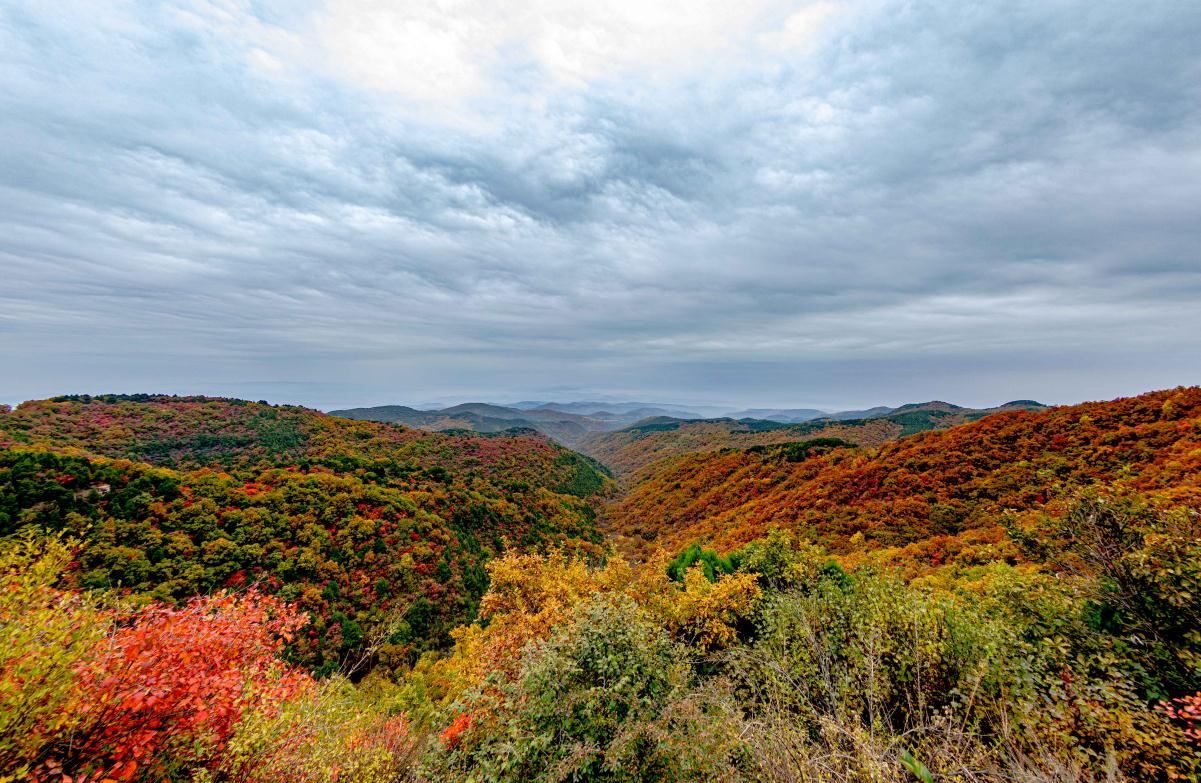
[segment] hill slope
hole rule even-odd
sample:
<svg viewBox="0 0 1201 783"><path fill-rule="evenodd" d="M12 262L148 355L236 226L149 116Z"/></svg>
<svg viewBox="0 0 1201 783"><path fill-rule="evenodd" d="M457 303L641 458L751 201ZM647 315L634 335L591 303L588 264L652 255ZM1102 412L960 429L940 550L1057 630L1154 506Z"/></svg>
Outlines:
<svg viewBox="0 0 1201 783"><path fill-rule="evenodd" d="M227 470L385 458L428 468L434 467L509 484L516 482L584 496L600 491L606 480L602 469L588 459L529 431L494 437L459 432L446 434L366 421L353 421L297 406L276 406L233 399L152 395L109 395L100 397L70 396L26 403L0 416L0 447L15 445L41 445L58 448L75 447L96 455L133 460L171 468L218 467Z"/></svg>
<svg viewBox="0 0 1201 783"><path fill-rule="evenodd" d="M802 422L780 422L761 419L728 419L686 420L662 417L644 421L614 432L596 432L585 434L573 446L600 461L621 476L630 476L656 460L688 453L775 444L814 438L838 438L866 447L877 446L890 440L917 432L953 426L997 413L1019 409L1042 410L1046 407L1030 400L987 409L970 409L939 402L910 404L895 408L878 408L867 411L848 412L858 415L835 414Z"/></svg>
<svg viewBox="0 0 1201 783"><path fill-rule="evenodd" d="M530 551L555 546L597 554L604 551L589 498L609 481L590 461L532 433L500 437L433 433L382 424L339 419L306 409L201 397L126 396L30 402L0 416L0 538L36 528L66 534L82 541L66 586L111 587L133 595L174 601L257 582L306 611L312 620L306 635L294 642L294 654L317 672L327 672L358 659L374 633L387 633L381 655L391 664L410 659L421 650L446 645L450 628L472 619L487 584L485 562L505 550Z"/></svg>
<svg viewBox="0 0 1201 783"><path fill-rule="evenodd" d="M672 552L696 540L728 550L763 535L773 524L796 531L837 551L848 550L852 536L863 534L858 547L896 546L998 524L1002 510L1037 508L1067 488L1102 481L1163 495L1180 502L1201 502L1201 389L1195 387L1150 393L1139 397L1065 407L1039 413L1023 411L1005 412L945 430L924 432L870 449L843 449L793 462L787 447L715 451L674 457L652 464L635 485L606 511L610 526L629 551L644 553L657 544Z"/></svg>
<svg viewBox="0 0 1201 783"><path fill-rule="evenodd" d="M683 420L659 417L614 432L589 434L576 443L576 448L607 466L619 477L632 477L656 461L691 453L783 443L818 437L837 437L862 446L875 446L900 436L904 426L890 421L833 422L826 420L796 424L784 424L762 420Z"/></svg>

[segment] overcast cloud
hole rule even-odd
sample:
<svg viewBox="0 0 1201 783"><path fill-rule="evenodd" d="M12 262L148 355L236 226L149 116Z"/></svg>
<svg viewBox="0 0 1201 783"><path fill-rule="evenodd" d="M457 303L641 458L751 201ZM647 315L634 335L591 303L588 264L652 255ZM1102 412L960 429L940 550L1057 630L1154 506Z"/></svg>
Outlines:
<svg viewBox="0 0 1201 783"><path fill-rule="evenodd" d="M849 407L936 398L983 405L1023 396L1065 403L1201 381L1201 2L1055 2L703 2L696 0L391 2L386 0L153 2L8 0L0 13L0 401L70 392L135 391L206 392L327 406L441 399L615 395L745 405Z"/></svg>

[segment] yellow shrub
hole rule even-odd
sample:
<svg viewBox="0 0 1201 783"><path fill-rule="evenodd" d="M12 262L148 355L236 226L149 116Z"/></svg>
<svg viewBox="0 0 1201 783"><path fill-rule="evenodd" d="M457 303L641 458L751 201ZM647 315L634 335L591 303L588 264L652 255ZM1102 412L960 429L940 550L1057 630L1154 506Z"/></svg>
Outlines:
<svg viewBox="0 0 1201 783"><path fill-rule="evenodd" d="M58 591L52 587L71 559L71 544L55 538L43 539L26 536L0 544L0 782L20 780L46 759L46 752L54 738L68 733L81 718L80 690L75 687L78 667L102 641L111 626L111 615L90 595Z"/></svg>
<svg viewBox="0 0 1201 783"><path fill-rule="evenodd" d="M726 648L737 641L736 626L739 620L748 616L763 593L754 574L742 573L721 576L716 582L710 582L698 567L694 567L685 574L684 589L677 592L669 616L662 618L673 635L702 652L711 652Z"/></svg>

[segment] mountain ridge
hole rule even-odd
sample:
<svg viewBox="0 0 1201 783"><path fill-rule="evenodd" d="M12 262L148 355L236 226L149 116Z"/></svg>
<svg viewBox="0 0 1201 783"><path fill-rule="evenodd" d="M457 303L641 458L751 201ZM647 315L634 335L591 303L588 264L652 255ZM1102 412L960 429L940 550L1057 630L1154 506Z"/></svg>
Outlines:
<svg viewBox="0 0 1201 783"><path fill-rule="evenodd" d="M522 427L536 430L572 448L589 449L597 440L596 434L652 425L665 421L700 422L739 421L756 430L769 429L772 423L786 425L872 419L921 412L937 412L970 418L1019 407L1042 410L1046 406L1031 400L1015 400L993 408L968 408L941 401L909 403L896 407L883 406L857 411L826 412L813 408L756 408L730 411L722 415L697 415L686 407L668 404L585 402L558 403L528 400L508 406L485 402L472 402L425 410L402 405L387 405L331 410L328 415L359 420L390 422L433 431L460 430L491 433ZM905 434L915 431L916 419L901 428Z"/></svg>
<svg viewBox="0 0 1201 783"><path fill-rule="evenodd" d="M1009 409L946 428L932 429L865 448L846 447L794 461L786 443L675 453L648 464L630 478L630 489L610 503L605 514L612 534L623 537L628 551L645 553L655 545L674 552L696 540L726 551L763 535L774 525L811 537L833 551L845 551L853 534L865 534L858 546L904 546L926 538L968 535L996 523L1006 509L1031 510L1074 487L1102 482L1154 493L1159 487L1172 487L1163 497L1201 506L1201 404L1200 387L1180 387L1117 400L1038 410ZM951 414L927 410L945 421ZM806 440L827 435L817 429Z"/></svg>
<svg viewBox="0 0 1201 783"><path fill-rule="evenodd" d="M856 418L839 418L833 415L791 423L760 419L742 419L722 418L691 420L662 417L647 419L614 431L586 433L572 445L575 449L600 461L621 477L629 477L657 460L686 453L774 444L825 437L837 437L864 447L879 446L885 442L926 430L939 429L1014 410L1045 410L1049 408L1033 401L1017 401L986 409L970 409L939 401L932 401L874 410L887 412Z"/></svg>

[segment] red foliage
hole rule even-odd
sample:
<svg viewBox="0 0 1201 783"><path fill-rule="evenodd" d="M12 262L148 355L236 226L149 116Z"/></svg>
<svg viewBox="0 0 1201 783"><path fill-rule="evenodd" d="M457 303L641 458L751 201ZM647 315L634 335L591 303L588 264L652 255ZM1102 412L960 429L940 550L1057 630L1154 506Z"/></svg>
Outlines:
<svg viewBox="0 0 1201 783"><path fill-rule="evenodd" d="M1184 731L1185 735L1196 744L1201 745L1201 692L1171 701L1162 706L1163 712L1171 718L1181 721L1187 725Z"/></svg>
<svg viewBox="0 0 1201 783"><path fill-rule="evenodd" d="M130 780L140 769L153 771L170 744L175 760L190 754L190 761L201 765L219 756L247 706L269 711L313 684L308 675L281 663L277 654L303 622L300 614L271 598L253 591L240 596L226 594L197 599L181 608L153 604L137 613L130 624L120 628L110 637L108 646L82 668L79 681L83 692L84 729L72 738L69 755L52 766L75 771L74 781L111 779L118 781Z"/></svg>
<svg viewBox="0 0 1201 783"><path fill-rule="evenodd" d="M441 734L441 741L449 748L454 748L458 746L462 740L463 734L471 727L473 718L471 713L465 712L457 715L450 725L445 728Z"/></svg>

